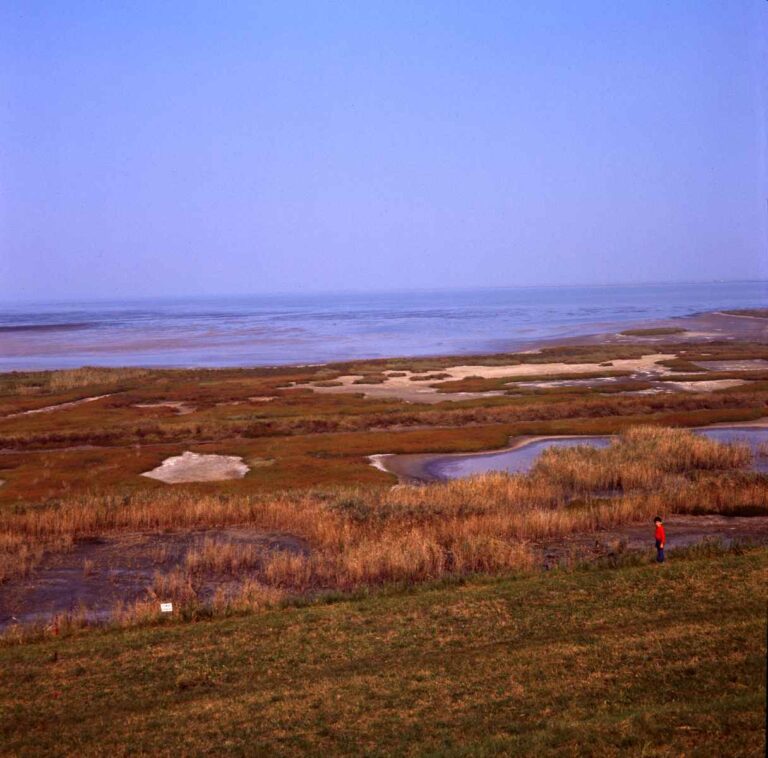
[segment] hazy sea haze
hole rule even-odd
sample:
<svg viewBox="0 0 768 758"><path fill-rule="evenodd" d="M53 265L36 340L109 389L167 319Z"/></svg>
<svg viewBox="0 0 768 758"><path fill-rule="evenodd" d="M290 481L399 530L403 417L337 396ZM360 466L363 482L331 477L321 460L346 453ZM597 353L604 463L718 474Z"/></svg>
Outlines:
<svg viewBox="0 0 768 758"><path fill-rule="evenodd" d="M491 352L525 348L543 340L578 336L707 311L768 306L768 282L720 282L688 284L503 288L408 292L231 296L55 303L0 304L0 370L52 369L95 365L106 366L207 367L314 363L362 358Z"/></svg>

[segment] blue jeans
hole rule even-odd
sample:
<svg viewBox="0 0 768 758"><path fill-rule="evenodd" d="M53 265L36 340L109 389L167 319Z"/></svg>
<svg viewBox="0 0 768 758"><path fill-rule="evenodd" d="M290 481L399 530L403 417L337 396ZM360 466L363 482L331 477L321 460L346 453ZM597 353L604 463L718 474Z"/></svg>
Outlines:
<svg viewBox="0 0 768 758"><path fill-rule="evenodd" d="M657 551L657 557L656 559L658 563L663 563L665 559L664 551L664 547L661 546L660 540L656 540L655 543Z"/></svg>

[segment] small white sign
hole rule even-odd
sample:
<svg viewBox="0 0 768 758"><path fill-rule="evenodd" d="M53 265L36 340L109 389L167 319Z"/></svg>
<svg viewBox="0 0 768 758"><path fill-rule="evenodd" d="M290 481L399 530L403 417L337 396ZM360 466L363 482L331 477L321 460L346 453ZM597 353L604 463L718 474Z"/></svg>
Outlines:
<svg viewBox="0 0 768 758"><path fill-rule="evenodd" d="M161 603L160 605L160 609L162 613L171 613L173 610L173 603L171 602L167 602L165 603Z"/></svg>

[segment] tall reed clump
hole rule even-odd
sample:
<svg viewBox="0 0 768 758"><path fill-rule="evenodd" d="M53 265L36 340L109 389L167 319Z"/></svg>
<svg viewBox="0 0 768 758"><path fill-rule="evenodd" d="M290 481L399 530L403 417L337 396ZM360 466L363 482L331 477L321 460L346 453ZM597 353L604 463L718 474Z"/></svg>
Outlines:
<svg viewBox="0 0 768 758"><path fill-rule="evenodd" d="M184 569L191 574L214 574L232 576L236 576L259 567L263 562L263 552L257 545L239 543L218 539L206 538L200 547L187 552L184 561Z"/></svg>
<svg viewBox="0 0 768 758"><path fill-rule="evenodd" d="M0 534L0 584L12 578L29 576L41 560L46 551L62 552L72 546L73 538L69 535L58 535L54 538L43 541L32 539L22 533L17 533L11 530L2 530Z"/></svg>
<svg viewBox="0 0 768 758"><path fill-rule="evenodd" d="M542 453L532 471L532 475L549 482L559 484L571 492L584 493L612 490L654 489L667 475L697 473L703 471L743 470L752 463L752 452L747 444L722 444L689 431L645 426L630 428L607 448L602 449L585 446L566 448L549 448Z"/></svg>

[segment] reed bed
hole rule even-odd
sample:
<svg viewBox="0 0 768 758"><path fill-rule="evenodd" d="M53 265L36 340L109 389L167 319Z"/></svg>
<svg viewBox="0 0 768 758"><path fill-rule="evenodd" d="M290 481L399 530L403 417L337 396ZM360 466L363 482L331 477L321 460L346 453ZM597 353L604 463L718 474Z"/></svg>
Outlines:
<svg viewBox="0 0 768 758"><path fill-rule="evenodd" d="M150 374L150 370L138 368L119 368L118 369L91 367L59 370L47 374L48 386L51 391L67 390L92 385L113 385L146 377Z"/></svg>
<svg viewBox="0 0 768 758"><path fill-rule="evenodd" d="M65 391L91 386L114 386L146 378L155 373L148 369L136 368L116 368L82 367L83 368L33 372L14 372L3 374L0 378L0 395L13 396L28 396Z"/></svg>
<svg viewBox="0 0 768 758"><path fill-rule="evenodd" d="M72 546L74 539L72 535L60 534L42 540L32 539L27 535L7 528L0 532L0 584L10 579L29 576L42 559L46 552L63 552Z"/></svg>
<svg viewBox="0 0 768 758"><path fill-rule="evenodd" d="M172 599L191 608L200 602L197 589L201 577L220 577L227 586L215 601L221 607L257 607L288 595L350 589L392 582L420 582L476 572L527 571L535 565L535 544L595 531L671 513L743 513L768 515L768 480L746 470L752 457L744 445L718 443L681 430L640 427L630 430L606 449L562 448L547 451L528 475L491 474L429 486L399 486L389 490L357 489L291 492L270 496L202 496L176 489L125 496L82 496L51 506L30 508L0 515L0 581L30 572L46 550L64 549L76 539L111 532L210 529L242 524L259 531L294 535L310 546L306 554L282 550L266 551L251 544L210 538L181 557L171 572L155 574L149 599ZM139 618L143 612L142 605L121 609L122 618Z"/></svg>
<svg viewBox="0 0 768 758"><path fill-rule="evenodd" d="M570 491L585 493L606 490L654 489L666 475L690 472L736 470L746 469L752 462L753 455L747 444L721 444L707 438L694 435L690 431L641 426L627 430L605 450L586 446L578 446L570 448L550 448L541 453L531 475L562 485Z"/></svg>
<svg viewBox="0 0 768 758"><path fill-rule="evenodd" d="M211 573L235 577L243 573L260 567L263 563L263 551L253 544L242 544L220 539L206 538L201 547L188 551L184 560L184 569L187 574L195 575Z"/></svg>

